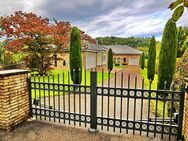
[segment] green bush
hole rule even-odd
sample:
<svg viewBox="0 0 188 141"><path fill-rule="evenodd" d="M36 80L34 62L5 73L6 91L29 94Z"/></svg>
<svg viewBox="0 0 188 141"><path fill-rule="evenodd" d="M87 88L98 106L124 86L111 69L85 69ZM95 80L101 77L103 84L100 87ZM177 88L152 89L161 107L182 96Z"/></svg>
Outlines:
<svg viewBox="0 0 188 141"><path fill-rule="evenodd" d="M153 81L154 80L155 72L156 57L156 44L155 37L154 35L151 39L148 53L148 65L147 63L148 67L147 65L148 72L147 70L147 76L148 80L152 80Z"/></svg>
<svg viewBox="0 0 188 141"><path fill-rule="evenodd" d="M121 64L125 66L128 65L127 61L126 63L123 63Z"/></svg>
<svg viewBox="0 0 188 141"><path fill-rule="evenodd" d="M119 63L115 63L115 66L120 66L120 64Z"/></svg>
<svg viewBox="0 0 188 141"><path fill-rule="evenodd" d="M71 78L74 84L81 84L82 78L82 65L81 48L80 32L79 29L77 27L73 27L71 33L70 51L69 57L70 61L70 66Z"/></svg>
<svg viewBox="0 0 188 141"><path fill-rule="evenodd" d="M112 71L113 67L113 53L111 47L108 51L108 71Z"/></svg>
<svg viewBox="0 0 188 141"><path fill-rule="evenodd" d="M143 70L145 65L145 54L144 51L140 57L140 60L139 61L141 69Z"/></svg>

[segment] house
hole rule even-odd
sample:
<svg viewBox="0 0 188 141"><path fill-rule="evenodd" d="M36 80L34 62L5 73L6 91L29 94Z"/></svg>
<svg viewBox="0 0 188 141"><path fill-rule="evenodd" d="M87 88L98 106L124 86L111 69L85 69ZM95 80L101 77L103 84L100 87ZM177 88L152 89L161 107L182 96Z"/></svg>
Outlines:
<svg viewBox="0 0 188 141"><path fill-rule="evenodd" d="M92 44L82 47L82 63L83 69L89 70L90 69L94 69L98 66L102 66L107 64L107 51L108 51L105 47L98 45L94 44L90 45ZM54 64L54 69L58 69L60 70L65 69L69 69L69 48L64 48L62 52L57 54L55 58L56 58Z"/></svg>
<svg viewBox="0 0 188 141"><path fill-rule="evenodd" d="M111 48L113 52L113 59L114 63L119 64L137 65L139 65L139 60L140 56L142 53L142 52L136 49L126 45L112 45L108 46L103 46L108 49Z"/></svg>

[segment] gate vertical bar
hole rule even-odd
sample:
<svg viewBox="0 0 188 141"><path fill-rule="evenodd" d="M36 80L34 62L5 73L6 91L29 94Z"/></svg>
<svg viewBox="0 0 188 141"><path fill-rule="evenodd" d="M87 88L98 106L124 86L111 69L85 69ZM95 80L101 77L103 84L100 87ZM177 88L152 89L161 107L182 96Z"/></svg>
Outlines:
<svg viewBox="0 0 188 141"><path fill-rule="evenodd" d="M90 79L91 83L90 86L91 90L89 91L91 91L90 100L90 118L91 118L90 122L90 126L89 131L90 133L94 133L98 132L97 127L97 74L96 70L94 73L92 70L91 75L91 81Z"/></svg>
<svg viewBox="0 0 188 141"><path fill-rule="evenodd" d="M29 102L29 115L31 118L33 114L32 113L32 99L31 86L31 78L29 77L27 78L28 88Z"/></svg>
<svg viewBox="0 0 188 141"><path fill-rule="evenodd" d="M179 115L178 124L179 128L178 133L177 140L184 140L182 133L183 122L184 108L185 93L184 89L183 91L182 89L182 94L180 96L180 108Z"/></svg>

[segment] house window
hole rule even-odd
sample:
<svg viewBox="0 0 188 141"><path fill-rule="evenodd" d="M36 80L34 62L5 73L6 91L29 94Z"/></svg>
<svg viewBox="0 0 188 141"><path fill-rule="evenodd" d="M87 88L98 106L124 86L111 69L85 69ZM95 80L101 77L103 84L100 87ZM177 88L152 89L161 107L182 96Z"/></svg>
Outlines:
<svg viewBox="0 0 188 141"><path fill-rule="evenodd" d="M126 63L127 61L127 59L125 58L123 58L123 62Z"/></svg>
<svg viewBox="0 0 188 141"><path fill-rule="evenodd" d="M120 58L119 59L118 57L117 62L120 63Z"/></svg>
<svg viewBox="0 0 188 141"><path fill-rule="evenodd" d="M116 58L115 56L113 62L116 63Z"/></svg>

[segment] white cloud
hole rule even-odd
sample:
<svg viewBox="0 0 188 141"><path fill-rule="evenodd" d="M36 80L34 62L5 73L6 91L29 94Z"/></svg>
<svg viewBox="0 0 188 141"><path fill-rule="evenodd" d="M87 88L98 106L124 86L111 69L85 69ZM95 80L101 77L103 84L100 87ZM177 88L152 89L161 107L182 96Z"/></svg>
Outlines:
<svg viewBox="0 0 188 141"><path fill-rule="evenodd" d="M0 6L1 4L0 11L1 15L7 15L11 14L15 11L19 10L33 12L44 17L47 17L51 19L55 18L59 20L69 20L72 24L77 26L84 30L89 34L95 37L100 36L122 36L120 37L137 36L143 37L147 36L156 35L158 39L160 38L165 24L169 17L171 16L172 12L167 9L168 5L173 1L171 0L166 0L160 1L152 0L148 1L144 0L108 0L82 0L78 1L74 0L58 0L54 1L50 0L4 0L0 0ZM186 9L186 12L177 25L188 25L188 13Z"/></svg>

